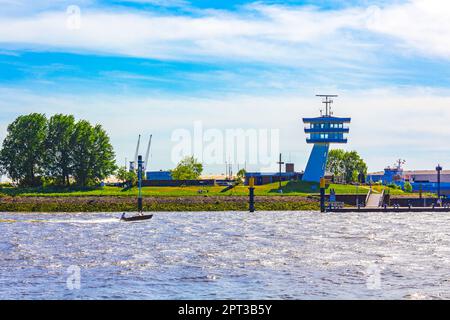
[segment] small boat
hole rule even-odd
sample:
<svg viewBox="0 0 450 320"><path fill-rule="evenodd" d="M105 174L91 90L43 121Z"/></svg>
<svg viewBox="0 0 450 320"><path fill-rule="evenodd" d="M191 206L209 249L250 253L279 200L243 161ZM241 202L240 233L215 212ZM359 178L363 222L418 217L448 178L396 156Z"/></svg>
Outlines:
<svg viewBox="0 0 450 320"><path fill-rule="evenodd" d="M138 221L151 219L153 216L153 214L145 215L134 215L136 216L125 217L125 213L123 213L120 219L122 221Z"/></svg>
<svg viewBox="0 0 450 320"><path fill-rule="evenodd" d="M136 152L138 167L137 174L138 172L138 206L137 210L140 214L128 217L124 216L127 214L123 212L120 218L121 221L125 221L129 222L136 221L148 220L152 218L154 214L148 214L146 215L142 214L143 210L142 201L142 175L143 165L142 156L137 154L138 150ZM150 140L148 149L150 147L151 140L151 136L150 135ZM139 147L139 143L138 141L138 145ZM148 159L148 154L147 157Z"/></svg>

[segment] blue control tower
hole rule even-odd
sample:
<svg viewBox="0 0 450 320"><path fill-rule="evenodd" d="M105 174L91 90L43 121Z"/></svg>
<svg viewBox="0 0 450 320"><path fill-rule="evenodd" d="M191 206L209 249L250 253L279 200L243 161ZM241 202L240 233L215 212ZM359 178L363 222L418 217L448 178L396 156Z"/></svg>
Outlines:
<svg viewBox="0 0 450 320"><path fill-rule="evenodd" d="M334 102L330 98L338 96L336 95L318 95L316 96L324 98L323 102L326 106L324 115L321 110L321 116L313 118L303 118L303 122L305 123L305 133L309 135L305 141L309 144L314 144L313 148L308 161L302 180L304 181L319 182L322 177L324 177L330 143L347 143L347 138L343 135L349 132L349 128L343 125L350 122L352 118L342 118L334 117L330 105Z"/></svg>

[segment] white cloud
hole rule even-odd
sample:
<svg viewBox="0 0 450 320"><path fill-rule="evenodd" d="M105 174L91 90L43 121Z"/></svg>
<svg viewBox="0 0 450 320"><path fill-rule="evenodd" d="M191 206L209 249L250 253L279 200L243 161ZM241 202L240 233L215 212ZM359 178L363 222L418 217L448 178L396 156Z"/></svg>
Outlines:
<svg viewBox="0 0 450 320"><path fill-rule="evenodd" d="M365 59L364 52L379 48L383 44L359 39L354 32L383 34L394 38L399 48L450 58L450 6L446 0L415 0L409 3L387 6L380 9L376 7L343 9L331 11L322 11L308 7L286 7L257 4L248 6L238 12L214 11L201 11L197 16L137 12L121 12L81 7L81 29L71 30L66 28L67 15L65 11L48 11L40 14L17 17L3 16L0 22L0 42L26 47L75 51L85 51L132 56L177 59L211 58L242 59L290 64L308 64L312 60L339 63Z"/></svg>
<svg viewBox="0 0 450 320"><path fill-rule="evenodd" d="M291 156L298 169L302 169L306 163L310 148L305 142L305 136L301 117L317 115L322 103L316 97L292 96L272 96L268 95L221 97L206 99L187 97L156 98L143 96L101 95L86 95L82 96L57 94L49 96L23 90L0 88L0 107L2 114L0 121L0 140L4 137L7 125L18 115L31 112L42 112L48 115L61 112L74 114L78 118L87 119L92 122L102 124L110 134L120 162L126 157L130 158L133 154L138 133L154 135L153 164L157 169L171 167L170 158L171 147L170 138L172 131L181 128L192 130L194 121L201 120L205 129L216 128L220 130L242 128L247 129L252 128L280 129L281 149L286 158ZM336 116L351 116L349 143L344 146L332 146L358 150L367 161L370 170L378 170L389 164L399 157L407 159L409 168L429 168L439 162L446 167L450 167L450 132L447 127L450 122L450 92L440 92L429 89L412 88L399 94L396 89L379 89L366 92L342 92L339 98L335 99L334 111ZM207 171L215 171L209 167Z"/></svg>
<svg viewBox="0 0 450 320"><path fill-rule="evenodd" d="M186 7L189 5L189 1L183 0L120 0L117 2L135 3L144 4L148 4L157 6L168 7Z"/></svg>
<svg viewBox="0 0 450 320"><path fill-rule="evenodd" d="M18 17L27 15L31 15L51 10L64 10L67 6L75 4L79 6L83 6L94 5L96 0L32 0L0 0L0 5L1 9L0 14L2 16L9 17L14 16Z"/></svg>
<svg viewBox="0 0 450 320"><path fill-rule="evenodd" d="M303 7L289 7L253 5L240 12L207 11L195 16L168 15L132 12L124 13L115 11L82 9L81 30L66 29L66 12L48 11L40 14L3 16L0 20L0 43L26 48L36 48L80 52L89 52L169 59L207 59L261 61L292 66L305 66L314 68L314 77L322 76L317 72L324 64L355 69L353 79L363 82L369 53L398 49L401 54L420 53L426 55L450 58L450 9L446 1L432 0L416 0L408 3L381 7L359 8L325 11ZM4 137L6 125L18 115L29 112L65 112L103 124L110 133L119 159L133 155L137 133L154 133L154 159L158 167L167 168L170 157L170 133L177 128L191 128L194 121L201 120L210 128L281 128L282 151L291 153L298 169L304 168L310 147L304 142L301 117L317 114L321 103L316 99L297 96L240 96L204 99L188 97L155 98L114 94L110 96L89 94L78 96L57 94L47 95L29 91L0 88L0 139ZM450 115L450 93L414 88L397 95L393 89L383 89L366 92L343 92L336 102L336 115L353 115L348 149L357 149L368 162L371 171L380 169L399 157L406 158L411 168L428 168L439 162L450 167L450 151L448 147ZM148 75L112 71L101 75L123 80L159 80ZM396 48L382 48L382 43L355 36L355 30L359 33L385 35ZM316 88L322 92L335 92L334 88ZM276 86L285 86L287 77L280 77L284 82L272 84ZM263 80L271 81L271 72ZM47 72L44 68L35 72Z"/></svg>
<svg viewBox="0 0 450 320"><path fill-rule="evenodd" d="M367 28L372 31L388 35L396 38L402 42L403 49L409 50L414 49L428 55L435 55L450 59L450 2L446 0L415 0L408 3L387 7L381 10L375 8L367 22Z"/></svg>

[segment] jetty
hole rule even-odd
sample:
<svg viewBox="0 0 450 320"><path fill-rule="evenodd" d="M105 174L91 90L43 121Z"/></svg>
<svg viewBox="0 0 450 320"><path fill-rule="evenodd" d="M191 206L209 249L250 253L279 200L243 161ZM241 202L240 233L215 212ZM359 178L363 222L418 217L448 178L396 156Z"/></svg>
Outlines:
<svg viewBox="0 0 450 320"><path fill-rule="evenodd" d="M450 212L450 207L389 207L354 207L332 208L326 208L324 212L338 212L342 213L349 212L359 212L363 213L374 212L380 212L378 213L385 212Z"/></svg>

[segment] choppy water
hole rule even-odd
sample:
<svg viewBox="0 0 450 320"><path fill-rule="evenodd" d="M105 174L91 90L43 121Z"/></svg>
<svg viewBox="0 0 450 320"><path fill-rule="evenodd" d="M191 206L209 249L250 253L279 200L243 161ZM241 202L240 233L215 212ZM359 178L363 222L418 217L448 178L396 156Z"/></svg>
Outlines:
<svg viewBox="0 0 450 320"><path fill-rule="evenodd" d="M217 299L221 298L250 299L295 299L394 298L407 299L450 298L450 215L433 213L325 214L306 212L208 213L155 213L154 218L148 222L126 223L117 221L118 214L34 214L0 213L0 299L91 299ZM69 289L74 274L72 265L80 268L80 289Z"/></svg>

